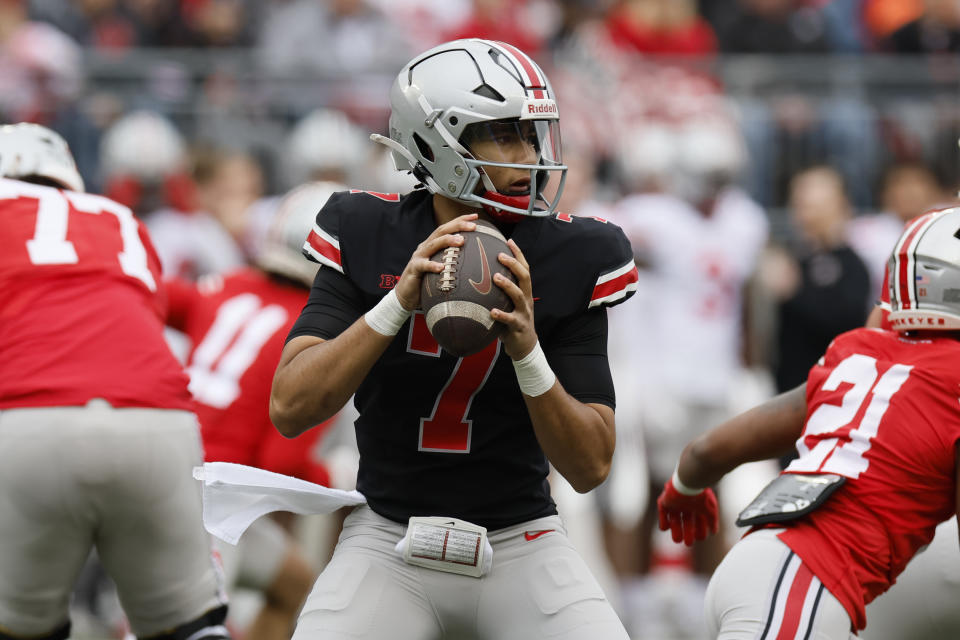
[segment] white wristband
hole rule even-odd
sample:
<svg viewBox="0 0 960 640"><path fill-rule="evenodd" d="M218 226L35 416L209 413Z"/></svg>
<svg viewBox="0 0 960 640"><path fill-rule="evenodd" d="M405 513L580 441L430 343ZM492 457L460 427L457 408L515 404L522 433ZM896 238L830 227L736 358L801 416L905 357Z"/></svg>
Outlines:
<svg viewBox="0 0 960 640"><path fill-rule="evenodd" d="M521 359L513 361L520 389L526 396L535 397L547 392L554 384L556 378L538 341L531 352Z"/></svg>
<svg viewBox="0 0 960 640"><path fill-rule="evenodd" d="M376 332L385 336L395 336L401 327L413 313L404 309L397 298L395 290L392 290L385 296L371 309L364 316L364 321Z"/></svg>
<svg viewBox="0 0 960 640"><path fill-rule="evenodd" d="M686 496L693 496L698 495L704 491L704 489L694 489L681 482L678 475L678 470L675 469L672 476L672 483L675 490L679 493Z"/></svg>

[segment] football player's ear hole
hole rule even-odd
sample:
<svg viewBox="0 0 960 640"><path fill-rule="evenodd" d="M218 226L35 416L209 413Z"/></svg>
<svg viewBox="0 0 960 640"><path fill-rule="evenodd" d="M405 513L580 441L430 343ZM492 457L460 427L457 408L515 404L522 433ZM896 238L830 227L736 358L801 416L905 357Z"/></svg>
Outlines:
<svg viewBox="0 0 960 640"><path fill-rule="evenodd" d="M414 131L413 138L422 157L430 162L434 162L435 158L432 149L426 141L418 134Z"/></svg>

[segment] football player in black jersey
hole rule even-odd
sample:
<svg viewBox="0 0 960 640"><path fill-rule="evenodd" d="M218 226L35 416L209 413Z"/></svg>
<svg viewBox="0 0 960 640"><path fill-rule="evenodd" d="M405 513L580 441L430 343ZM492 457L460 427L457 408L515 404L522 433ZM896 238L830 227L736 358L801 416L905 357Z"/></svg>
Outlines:
<svg viewBox="0 0 960 640"><path fill-rule="evenodd" d="M357 487L368 500L348 517L336 551L304 606L294 639L381 638L419 640L460 637L496 640L541 638L627 640L626 631L587 567L567 539L546 481L550 463L581 493L595 488L607 475L615 443L613 386L607 359L606 308L629 298L638 277L630 244L619 228L607 221L558 213L542 192L551 176L563 183L557 105L544 73L527 55L508 44L474 39L445 43L418 56L402 69L391 91L390 137L372 136L392 149L398 168L411 171L423 186L406 195L355 192L334 194L320 212L303 249L307 256L321 263L309 300L290 334L274 378L270 410L275 426L290 438L337 413L352 395L359 414L355 424L360 457ZM501 338L476 354L459 359L436 345L419 309L422 275L443 269L429 258L444 247L459 246L480 217L494 222L508 238L512 255L497 256L518 280L495 279L515 303L513 312L491 311L492 319L507 326Z"/></svg>

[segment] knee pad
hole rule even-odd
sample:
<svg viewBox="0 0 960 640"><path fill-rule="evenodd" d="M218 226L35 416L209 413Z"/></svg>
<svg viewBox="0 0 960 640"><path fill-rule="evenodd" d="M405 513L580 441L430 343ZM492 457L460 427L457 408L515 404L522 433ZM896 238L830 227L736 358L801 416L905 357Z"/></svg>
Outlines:
<svg viewBox="0 0 960 640"><path fill-rule="evenodd" d="M223 605L206 612L198 618L178 626L168 632L150 636L140 640L231 640L231 636L224 624L227 613L227 606Z"/></svg>
<svg viewBox="0 0 960 640"><path fill-rule="evenodd" d="M70 621L50 633L38 636L33 635L29 636L19 636L11 634L0 627L0 640L68 640L70 635L71 626Z"/></svg>

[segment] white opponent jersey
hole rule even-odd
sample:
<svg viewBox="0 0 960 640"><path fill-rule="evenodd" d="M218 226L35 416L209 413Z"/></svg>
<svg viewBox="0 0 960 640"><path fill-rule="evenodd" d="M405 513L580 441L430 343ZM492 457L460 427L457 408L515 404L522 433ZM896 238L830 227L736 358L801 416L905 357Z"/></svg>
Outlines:
<svg viewBox="0 0 960 640"><path fill-rule="evenodd" d="M683 200L667 194L642 194L627 197L618 204L611 220L624 229L643 267L637 293L641 301L610 313L611 351L642 365L647 382L694 401L716 403L725 401L741 360L742 288L755 269L757 259L768 238L768 223L764 210L740 190L732 188L722 192L711 215L707 217Z"/></svg>
<svg viewBox="0 0 960 640"><path fill-rule="evenodd" d="M160 257L163 273L167 277L177 276L193 280L202 275L221 273L243 266L246 262L242 250L223 226L211 215L200 212L185 213L171 209L162 209L146 215L144 219Z"/></svg>

